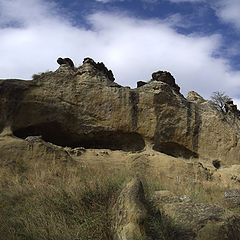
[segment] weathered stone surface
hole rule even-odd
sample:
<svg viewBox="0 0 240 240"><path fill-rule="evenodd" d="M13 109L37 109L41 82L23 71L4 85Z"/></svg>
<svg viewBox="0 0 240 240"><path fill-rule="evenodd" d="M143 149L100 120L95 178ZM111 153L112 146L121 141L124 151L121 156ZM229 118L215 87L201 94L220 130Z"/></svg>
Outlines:
<svg viewBox="0 0 240 240"><path fill-rule="evenodd" d="M114 240L124 240L137 239L141 239L145 236L144 221L147 216L147 211L144 205L145 198L142 183L139 179L133 179L122 191L119 196L113 210L113 217L114 215L113 223L113 227L112 227L114 235Z"/></svg>
<svg viewBox="0 0 240 240"><path fill-rule="evenodd" d="M95 71L96 70L102 73L106 76L107 76L108 80L112 81L112 83L115 79L113 74L111 70L108 70L104 64L105 63L100 62L96 63L95 62L93 59L89 58L85 58L83 62L83 63L86 67L88 64L88 66L92 71L95 67Z"/></svg>
<svg viewBox="0 0 240 240"><path fill-rule="evenodd" d="M191 201L185 201L168 191L162 191L158 192L155 192L153 200L154 204L167 216L175 223L175 225L180 227L181 236L176 235L176 239L183 239L188 240L192 239L197 240L211 239L212 240L218 239L225 240L231 240L240 239L240 217L230 212L223 208L216 205L212 204L195 203Z"/></svg>
<svg viewBox="0 0 240 240"><path fill-rule="evenodd" d="M227 190L224 195L225 195L225 202L227 206L231 208L236 207L240 207L240 189L237 189L231 188Z"/></svg>
<svg viewBox="0 0 240 240"><path fill-rule="evenodd" d="M55 145L44 141L38 136L32 136L28 137L24 140L15 137L7 136L3 136L5 137L0 136L0 163L3 162L3 164L16 161L25 161L23 162L31 161L44 160L48 161L52 160L62 162L72 162L73 160L69 153L61 147Z"/></svg>
<svg viewBox="0 0 240 240"><path fill-rule="evenodd" d="M180 87L175 83L175 81L174 77L171 75L172 74L166 71L157 71L159 72L154 72L152 75L152 80L158 81L166 83L178 92L180 91Z"/></svg>
<svg viewBox="0 0 240 240"><path fill-rule="evenodd" d="M190 91L187 96L187 100L191 102L202 103L206 102L206 100L197 93L193 91Z"/></svg>
<svg viewBox="0 0 240 240"><path fill-rule="evenodd" d="M24 139L29 136L36 135L41 135L44 140L57 145L72 147L99 148L117 149L134 151L144 149L146 144L151 144L154 149L177 157L181 156L186 158L199 156L210 160L219 159L223 165L230 163L239 163L240 159L239 151L240 145L239 141L240 123L239 119L224 116L213 108L208 102L189 102L181 95L173 77L169 73L160 71L152 75L154 80L137 89L122 87L113 82L114 78L109 70L101 63L95 63L92 59L86 58L82 66L72 69L63 63L57 71L43 74L36 80L29 81L13 80L0 80L0 132L7 128L16 136Z"/></svg>

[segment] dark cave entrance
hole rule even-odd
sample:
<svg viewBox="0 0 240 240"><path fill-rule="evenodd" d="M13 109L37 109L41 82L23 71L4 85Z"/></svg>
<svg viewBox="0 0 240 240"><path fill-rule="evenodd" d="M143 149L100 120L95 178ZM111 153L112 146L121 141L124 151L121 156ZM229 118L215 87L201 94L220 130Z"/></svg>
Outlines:
<svg viewBox="0 0 240 240"><path fill-rule="evenodd" d="M50 122L46 123L43 123L22 128L17 128L13 130L13 134L17 137L24 139L29 136L41 136L43 140L54 144L59 146L75 148L76 147L80 147L98 149L123 150L124 151L136 151L143 150L145 146L144 140L140 134L134 133L126 133L119 131L98 131L87 134L80 134L72 133L69 131L64 130L58 122Z"/></svg>
<svg viewBox="0 0 240 240"><path fill-rule="evenodd" d="M198 154L188 149L182 145L179 144L174 142L163 142L161 143L155 144L153 148L155 150L166 154L175 157L180 157L188 159L192 157L195 158L199 157L198 156Z"/></svg>

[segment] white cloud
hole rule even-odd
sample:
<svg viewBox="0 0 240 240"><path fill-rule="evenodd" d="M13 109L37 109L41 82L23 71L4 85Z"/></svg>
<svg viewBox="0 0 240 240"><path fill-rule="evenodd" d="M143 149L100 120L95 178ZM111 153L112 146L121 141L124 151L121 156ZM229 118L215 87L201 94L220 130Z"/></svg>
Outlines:
<svg viewBox="0 0 240 240"><path fill-rule="evenodd" d="M122 2L126 0L94 0L97 2L105 3L114 2Z"/></svg>
<svg viewBox="0 0 240 240"><path fill-rule="evenodd" d="M195 3L196 2L203 2L206 0L168 0L171 2L176 3L189 2Z"/></svg>
<svg viewBox="0 0 240 240"><path fill-rule="evenodd" d="M55 5L52 1L51 3L44 2L41 0L0 0L0 25L11 23L17 23L21 25L36 25L36 24L44 22L45 19L49 20L50 19L55 20L53 19L57 19L57 14L55 10L54 12L54 8L56 8L56 3ZM51 11L48 10L51 9Z"/></svg>
<svg viewBox="0 0 240 240"><path fill-rule="evenodd" d="M210 1L202 0L167 0L174 3L180 3L189 2L191 3L204 2L208 4L216 11L216 15L223 21L228 23L235 24L233 25L239 29L240 29L240 1L238 0L214 0Z"/></svg>
<svg viewBox="0 0 240 240"><path fill-rule="evenodd" d="M142 0L142 2L149 3L157 3L159 1L157 0Z"/></svg>
<svg viewBox="0 0 240 240"><path fill-rule="evenodd" d="M95 0L98 2L107 3L113 1L111 0Z"/></svg>
<svg viewBox="0 0 240 240"><path fill-rule="evenodd" d="M217 35L202 37L195 35L185 36L178 33L166 21L148 20L142 20L115 13L111 14L100 12L87 16L87 21L92 28L88 29L72 26L68 20L56 15L56 10L49 5L44 3L40 0L28 0L29 4L25 4L26 0L14 0L15 4L11 5L12 1L0 0L1 14L8 11L8 17L4 19L5 23L15 21L25 24L18 28L10 27L0 28L0 78L24 78L30 79L32 74L48 70L54 70L58 67L56 60L59 56L72 58L78 66L85 57L89 56L98 61L103 61L113 72L118 83L135 87L138 80L150 80L152 72L159 70L166 70L171 72L175 77L183 92L194 90L205 96L209 96L210 92L221 90L233 97L239 92L240 82L240 72L232 71L227 60L221 58L217 59L212 56L221 47L221 37ZM25 16L28 11L29 15Z"/></svg>
<svg viewBox="0 0 240 240"><path fill-rule="evenodd" d="M219 0L215 2L214 2L213 6L215 9L218 16L222 21L234 24L234 26L240 29L240 1L238 0Z"/></svg>

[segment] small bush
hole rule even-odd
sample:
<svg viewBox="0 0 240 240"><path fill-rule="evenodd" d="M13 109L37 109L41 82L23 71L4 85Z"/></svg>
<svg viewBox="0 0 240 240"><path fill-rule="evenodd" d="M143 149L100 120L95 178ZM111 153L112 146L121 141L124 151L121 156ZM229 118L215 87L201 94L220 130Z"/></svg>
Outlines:
<svg viewBox="0 0 240 240"><path fill-rule="evenodd" d="M37 80L45 74L52 72L48 70L47 71L36 74L33 74L32 77L33 80Z"/></svg>

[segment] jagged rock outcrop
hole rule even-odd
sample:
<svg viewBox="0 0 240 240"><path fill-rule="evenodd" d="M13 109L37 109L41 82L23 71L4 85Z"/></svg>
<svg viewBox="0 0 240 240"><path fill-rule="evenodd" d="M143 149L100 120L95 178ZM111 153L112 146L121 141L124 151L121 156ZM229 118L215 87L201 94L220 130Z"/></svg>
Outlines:
<svg viewBox="0 0 240 240"><path fill-rule="evenodd" d="M65 64L72 68L74 68L74 64L72 60L69 58L63 58L59 57L57 60L57 63L60 65L65 65Z"/></svg>
<svg viewBox="0 0 240 240"><path fill-rule="evenodd" d="M129 151L143 150L146 144L151 144L155 150L176 156L189 157L202 157L211 160L219 159L223 165L229 163L239 163L240 159L239 151L240 147L239 136L240 123L238 119L225 117L211 106L208 102L193 102L186 99L179 93L179 89L170 73L161 71L152 74L152 81L138 88L132 89L115 84L112 72L105 67L103 63L95 63L91 58L86 58L81 66L73 69L69 64L62 64L57 71L41 74L37 79L30 81L25 81L13 79L7 80L0 80L0 132L8 130L10 134L24 139L29 136L41 135L44 140L60 146L94 148L100 148L119 149Z"/></svg>
<svg viewBox="0 0 240 240"><path fill-rule="evenodd" d="M83 62L84 66L85 69L87 65L90 69L90 71L94 70L91 68L93 67L98 71L105 75L106 77L107 75L108 80L112 81L112 83L115 79L113 74L111 70L108 70L104 64L105 63L100 62L96 63L95 62L93 59L89 58L85 58Z"/></svg>
<svg viewBox="0 0 240 240"><path fill-rule="evenodd" d="M202 103L206 102L206 100L197 93L194 91L190 91L187 96L187 100L191 102Z"/></svg>
<svg viewBox="0 0 240 240"><path fill-rule="evenodd" d="M237 108L237 105L234 104L232 100L230 100L226 102L224 106L226 113L228 113L232 114L237 117L240 117L240 112Z"/></svg>
<svg viewBox="0 0 240 240"><path fill-rule="evenodd" d="M146 82L142 81L138 81L137 84L137 88L141 87L147 84Z"/></svg>
<svg viewBox="0 0 240 240"><path fill-rule="evenodd" d="M175 83L175 81L174 77L171 75L172 74L166 71L157 71L159 72L154 72L152 75L152 80L150 81L158 81L166 83L178 92L180 91L180 87Z"/></svg>

